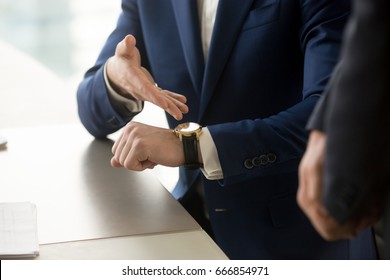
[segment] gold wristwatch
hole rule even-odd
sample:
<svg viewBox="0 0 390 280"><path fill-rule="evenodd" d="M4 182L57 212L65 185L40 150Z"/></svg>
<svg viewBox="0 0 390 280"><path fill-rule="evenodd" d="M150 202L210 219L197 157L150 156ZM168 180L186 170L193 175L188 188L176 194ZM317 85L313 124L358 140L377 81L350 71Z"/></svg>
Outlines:
<svg viewBox="0 0 390 280"><path fill-rule="evenodd" d="M175 135L178 137L183 144L183 148L185 160L185 165L183 166L187 169L196 169L202 166L198 159L198 147L199 137L202 132L202 126L196 123L191 122L187 122L178 125L174 130Z"/></svg>

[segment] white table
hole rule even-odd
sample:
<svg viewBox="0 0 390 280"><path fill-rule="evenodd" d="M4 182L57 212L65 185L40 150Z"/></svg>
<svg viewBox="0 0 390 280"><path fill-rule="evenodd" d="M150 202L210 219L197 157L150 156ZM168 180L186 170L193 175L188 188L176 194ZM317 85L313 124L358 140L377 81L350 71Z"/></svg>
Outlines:
<svg viewBox="0 0 390 280"><path fill-rule="evenodd" d="M63 259L150 259L222 259L227 258L223 253L193 219L160 183L151 172L133 172L120 168L110 167L112 140L95 140L80 124L64 125L54 126L38 126L1 130L8 140L7 148L0 151L0 197L2 202L31 201L37 205L38 213L38 233L41 253L39 258L44 259L58 258Z"/></svg>

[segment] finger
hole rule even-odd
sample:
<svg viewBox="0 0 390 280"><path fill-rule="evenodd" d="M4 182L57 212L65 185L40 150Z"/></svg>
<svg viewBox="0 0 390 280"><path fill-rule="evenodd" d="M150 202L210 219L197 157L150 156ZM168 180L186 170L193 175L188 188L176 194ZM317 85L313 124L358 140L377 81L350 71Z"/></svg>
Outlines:
<svg viewBox="0 0 390 280"><path fill-rule="evenodd" d="M120 50L120 54L124 55L125 56L132 56L134 51L136 51L136 41L135 37L131 35L127 35L121 42L122 44Z"/></svg>
<svg viewBox="0 0 390 280"><path fill-rule="evenodd" d="M165 90L161 90L158 95L155 96L153 101L152 102L163 109L177 120L181 120L183 117L183 113L187 113L189 109L187 105L174 98L173 98L168 94L167 94ZM166 106L165 108L158 104L162 104L161 103L162 100Z"/></svg>
<svg viewBox="0 0 390 280"><path fill-rule="evenodd" d="M165 111L177 120L179 120L183 119L183 114L179 108L174 104L174 102L169 100L168 102L168 106L165 110Z"/></svg>
<svg viewBox="0 0 390 280"><path fill-rule="evenodd" d="M150 74L146 75L147 71L142 70L144 82L139 83L143 85L143 87L139 92L141 93L136 96L137 99L148 101L163 109L177 120L181 120L183 117L183 113L188 113L188 106L184 104L181 100L186 101L186 97L164 90L163 90L154 84L151 83L151 78Z"/></svg>
<svg viewBox="0 0 390 280"><path fill-rule="evenodd" d="M123 166L129 169L131 169L132 164L132 152L131 154L132 146L132 141L130 135L129 135L125 144L123 147L119 156L119 163Z"/></svg>
<svg viewBox="0 0 390 280"><path fill-rule="evenodd" d="M133 147L126 153L125 158L123 165L124 167L130 170L138 171L142 171L148 168L154 164L153 162L149 161L147 156L146 155L144 150L136 147Z"/></svg>
<svg viewBox="0 0 390 280"><path fill-rule="evenodd" d="M123 136L123 132L115 142L112 148L112 154L115 154L119 144L121 141Z"/></svg>
<svg viewBox="0 0 390 280"><path fill-rule="evenodd" d="M326 240L330 241L334 241L343 238L347 238L351 239L357 236L357 232L356 227L353 223L349 222L344 224L340 224L333 219L324 208L320 208L317 215L313 221L317 230Z"/></svg>
<svg viewBox="0 0 390 280"><path fill-rule="evenodd" d="M167 98L169 98L173 103L180 111L180 112L186 114L184 113L188 113L189 109L187 105L180 100L173 97L169 94L167 94ZM164 91L163 91L164 93L166 92Z"/></svg>
<svg viewBox="0 0 390 280"><path fill-rule="evenodd" d="M163 91L170 96L170 97L179 101L182 103L186 103L187 101L187 100L186 96L179 94L166 90Z"/></svg>
<svg viewBox="0 0 390 280"><path fill-rule="evenodd" d="M306 157L304 156L299 167L299 185L297 195L297 200L298 204L303 211L307 214L307 191L308 181L307 174L308 174L306 166Z"/></svg>
<svg viewBox="0 0 390 280"><path fill-rule="evenodd" d="M166 98L165 94L162 94L162 92L161 88L155 86L155 84L148 84L146 88L145 89L146 97L145 101L148 101L163 109L163 110L167 110L169 106L168 102L169 100L170 99Z"/></svg>
<svg viewBox="0 0 390 280"><path fill-rule="evenodd" d="M123 162L121 160L121 156L122 158L123 151L128 141L128 137L129 137L128 133L123 132L122 136L120 140L120 141L116 142L118 143L115 150L114 156L115 160L123 166Z"/></svg>
<svg viewBox="0 0 390 280"><path fill-rule="evenodd" d="M127 130L123 130L123 131L115 142L114 145L113 145L111 150L113 155L116 156L114 155L121 152L119 151L118 153L118 149L121 150L123 145L126 140L124 135L126 131Z"/></svg>
<svg viewBox="0 0 390 280"><path fill-rule="evenodd" d="M111 160L111 166L113 167L115 167L118 168L123 166L118 162L116 161L114 157L112 157Z"/></svg>
<svg viewBox="0 0 390 280"><path fill-rule="evenodd" d="M161 92L165 94L164 95L169 97L171 99L176 100L182 103L186 103L187 101L187 100L186 96L176 93L173 92L168 90L162 89L156 84L151 76L150 77L151 82L155 85L154 86ZM150 73L145 69L144 70L146 75L150 75Z"/></svg>
<svg viewBox="0 0 390 280"><path fill-rule="evenodd" d="M130 35L126 35L123 41L124 41L126 47L131 48L135 47L136 45L136 39L133 35L129 34Z"/></svg>
<svg viewBox="0 0 390 280"><path fill-rule="evenodd" d="M319 175L319 170L316 170L315 172L310 175L309 182L309 186L307 189L307 194L309 199L314 203L319 204L321 203L322 191L322 177L320 173Z"/></svg>
<svg viewBox="0 0 390 280"><path fill-rule="evenodd" d="M127 35L124 39L117 44L116 50L116 54L118 55L125 56L129 56L129 55L134 48L135 46L136 41L133 35Z"/></svg>
<svg viewBox="0 0 390 280"><path fill-rule="evenodd" d="M153 162L149 161L143 161L142 163L141 161L142 169L142 170L149 169L153 169L157 164Z"/></svg>
<svg viewBox="0 0 390 280"><path fill-rule="evenodd" d="M183 118L183 114L182 112L176 104L175 106L175 102L166 96L164 96L160 94L161 95L151 97L150 103L151 102L161 108L177 120L181 120ZM184 110L186 110L185 105L180 105L180 107Z"/></svg>
<svg viewBox="0 0 390 280"><path fill-rule="evenodd" d="M155 163L151 163L151 165L146 168L150 169L154 169L155 166L156 168L157 164Z"/></svg>

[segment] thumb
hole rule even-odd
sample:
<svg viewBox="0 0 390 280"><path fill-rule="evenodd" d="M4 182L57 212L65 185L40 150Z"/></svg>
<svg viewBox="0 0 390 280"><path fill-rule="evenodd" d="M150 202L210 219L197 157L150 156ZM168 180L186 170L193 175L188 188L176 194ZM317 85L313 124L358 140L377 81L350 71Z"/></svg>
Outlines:
<svg viewBox="0 0 390 280"><path fill-rule="evenodd" d="M126 48L130 50L134 49L136 45L136 40L134 36L132 35L126 35L126 36L123 41Z"/></svg>
<svg viewBox="0 0 390 280"><path fill-rule="evenodd" d="M136 41L135 37L132 35L127 35L118 45L116 51L118 55L125 57L130 58L136 54L137 54Z"/></svg>
<svg viewBox="0 0 390 280"><path fill-rule="evenodd" d="M114 157L112 158L111 159L111 166L114 167L118 167L116 168L121 167L123 166L117 161L116 161Z"/></svg>

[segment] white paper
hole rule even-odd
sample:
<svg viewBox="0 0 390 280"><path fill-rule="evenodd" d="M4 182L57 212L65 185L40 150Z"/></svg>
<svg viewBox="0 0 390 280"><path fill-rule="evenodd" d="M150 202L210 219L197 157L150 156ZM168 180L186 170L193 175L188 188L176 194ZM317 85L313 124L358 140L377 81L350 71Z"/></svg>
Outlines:
<svg viewBox="0 0 390 280"><path fill-rule="evenodd" d="M13 203L0 203L0 259L8 258L27 257L37 256L39 253L39 247L37 231L37 213L36 206L29 202L17 202Z"/></svg>

